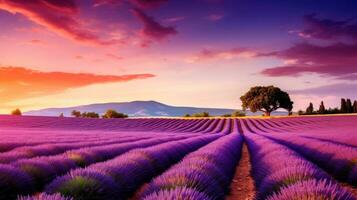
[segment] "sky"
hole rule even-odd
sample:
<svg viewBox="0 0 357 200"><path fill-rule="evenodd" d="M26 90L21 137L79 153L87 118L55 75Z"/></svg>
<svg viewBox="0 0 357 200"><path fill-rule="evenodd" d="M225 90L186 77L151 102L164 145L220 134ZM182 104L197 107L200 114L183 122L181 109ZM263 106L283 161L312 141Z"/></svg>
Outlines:
<svg viewBox="0 0 357 200"><path fill-rule="evenodd" d="M119 0L0 0L0 113L8 113L17 107L24 111L50 107L63 107L93 103L116 102L139 100L153 100L172 105L227 108L241 108L240 96L254 86L273 85L289 92L294 104L294 110L305 109L310 101L317 105L322 99L327 107L338 107L341 98L357 99L357 2L352 0L314 0L279 1L265 0Z"/></svg>

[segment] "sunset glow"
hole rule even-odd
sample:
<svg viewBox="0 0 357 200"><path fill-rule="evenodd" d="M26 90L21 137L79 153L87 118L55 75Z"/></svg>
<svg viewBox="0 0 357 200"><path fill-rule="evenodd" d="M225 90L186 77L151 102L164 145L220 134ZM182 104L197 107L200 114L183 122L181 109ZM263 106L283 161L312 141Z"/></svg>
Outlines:
<svg viewBox="0 0 357 200"><path fill-rule="evenodd" d="M0 0L0 113L9 113L12 109L19 108L24 111L49 107L62 107L104 102L118 102L138 100L154 100L173 105L228 108L241 108L240 96L251 87L257 85L275 85L289 92L294 102L294 111L305 108L310 101L316 104L323 99L327 107L335 107L339 105L341 97L357 99L357 18L357 3L353 1L257 1L225 0L77 0Z"/></svg>

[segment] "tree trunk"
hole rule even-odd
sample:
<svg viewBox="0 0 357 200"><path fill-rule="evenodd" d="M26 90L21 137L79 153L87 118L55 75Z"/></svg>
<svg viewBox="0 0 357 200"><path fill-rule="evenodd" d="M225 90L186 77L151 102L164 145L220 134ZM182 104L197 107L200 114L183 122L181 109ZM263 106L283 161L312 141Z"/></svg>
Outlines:
<svg viewBox="0 0 357 200"><path fill-rule="evenodd" d="M270 116L271 112L266 111L264 115L268 117Z"/></svg>

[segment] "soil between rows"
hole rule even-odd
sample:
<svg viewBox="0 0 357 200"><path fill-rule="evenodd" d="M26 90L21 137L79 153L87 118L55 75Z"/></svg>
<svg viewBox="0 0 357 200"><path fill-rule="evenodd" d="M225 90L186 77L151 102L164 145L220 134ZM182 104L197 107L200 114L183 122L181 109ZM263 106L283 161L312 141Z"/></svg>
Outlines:
<svg viewBox="0 0 357 200"><path fill-rule="evenodd" d="M225 198L228 200L253 200L255 196L256 191L255 190L255 186L254 181L251 175L251 165L249 153L248 149L246 144L243 144L242 153L241 158L237 166L235 174L230 187L231 189L230 194Z"/></svg>

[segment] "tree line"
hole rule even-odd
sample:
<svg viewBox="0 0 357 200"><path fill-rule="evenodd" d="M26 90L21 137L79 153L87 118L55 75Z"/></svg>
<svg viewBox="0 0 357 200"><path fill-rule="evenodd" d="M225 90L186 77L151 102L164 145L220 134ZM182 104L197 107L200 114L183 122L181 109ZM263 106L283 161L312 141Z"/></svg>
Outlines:
<svg viewBox="0 0 357 200"><path fill-rule="evenodd" d="M200 118L205 117L212 117L209 112L200 112L198 113L190 114L186 114L182 117ZM237 110L232 113L224 114L219 117L242 117L246 116L245 112L238 110Z"/></svg>
<svg viewBox="0 0 357 200"><path fill-rule="evenodd" d="M357 113L357 100L356 100L352 103L353 102L349 99L342 98L340 108L336 107L337 108L330 108L326 109L323 101L321 101L321 102L318 109L316 110L314 110L314 108L313 103L310 102L308 108L307 106L306 111L302 111L301 109L298 113L300 115L305 115L324 114L340 114L353 113Z"/></svg>
<svg viewBox="0 0 357 200"><path fill-rule="evenodd" d="M71 116L78 118L100 118L100 115L98 113L94 112L82 112L75 110L74 109L71 113ZM117 112L117 111L112 109L108 109L101 117L104 119L113 118L128 118L128 115L123 113ZM63 117L63 114L62 115Z"/></svg>

